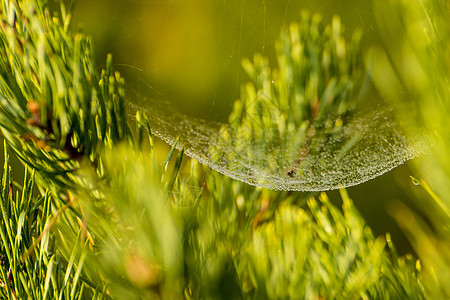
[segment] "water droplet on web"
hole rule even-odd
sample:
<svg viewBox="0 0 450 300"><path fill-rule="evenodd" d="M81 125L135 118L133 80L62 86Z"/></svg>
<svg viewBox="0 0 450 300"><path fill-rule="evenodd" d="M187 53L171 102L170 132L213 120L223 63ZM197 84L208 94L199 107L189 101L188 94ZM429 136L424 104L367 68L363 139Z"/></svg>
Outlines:
<svg viewBox="0 0 450 300"><path fill-rule="evenodd" d="M417 179L411 176L411 180L414 186L415 185L417 186L421 184L420 180Z"/></svg>

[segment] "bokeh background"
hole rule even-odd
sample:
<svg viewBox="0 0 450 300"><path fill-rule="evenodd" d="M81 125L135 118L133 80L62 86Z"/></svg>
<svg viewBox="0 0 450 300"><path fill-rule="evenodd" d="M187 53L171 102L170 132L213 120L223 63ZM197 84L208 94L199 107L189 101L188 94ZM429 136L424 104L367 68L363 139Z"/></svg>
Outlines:
<svg viewBox="0 0 450 300"><path fill-rule="evenodd" d="M371 0L304 0L86 0L79 0L72 23L72 31L82 30L92 37L98 69L103 68L107 53L113 53L114 68L119 71L126 80L128 100L152 98L159 98L171 101L183 114L219 121L226 121L233 101L239 97L240 86L248 80L240 65L242 58L250 58L257 52L274 59L274 42L283 26L299 19L300 11L304 9L321 14L327 23L335 13L340 16L348 37L357 26L363 29L363 49L367 49L380 42L379 34L375 23ZM410 175L420 177L420 171L411 169L408 163L361 185L348 188L349 193L361 213L377 236L389 232L400 253L412 252L410 245L390 214L390 205L396 201L402 201L414 210L413 195L423 191L412 183ZM338 205L340 201L337 191L333 191L328 194ZM20 178L21 167L15 169L15 177ZM21 164L15 159L15 165ZM162 142L159 147L165 147Z"/></svg>

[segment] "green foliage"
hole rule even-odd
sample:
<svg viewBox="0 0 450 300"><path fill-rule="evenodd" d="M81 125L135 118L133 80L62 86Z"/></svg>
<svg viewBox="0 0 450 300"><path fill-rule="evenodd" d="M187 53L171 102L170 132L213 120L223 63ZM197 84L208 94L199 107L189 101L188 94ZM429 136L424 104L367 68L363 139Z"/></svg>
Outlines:
<svg viewBox="0 0 450 300"><path fill-rule="evenodd" d="M112 73L110 56L106 67L99 78L94 67L90 40L84 35L80 33L74 35L67 30L72 11L66 12L62 4L61 9L61 17L53 17L42 1L3 1L1 11L0 52L3 58L0 64L0 121L2 125L2 132L14 150L23 161L37 170L42 179L64 186L71 186L76 179L71 177L73 171L77 169L81 158L96 162L101 145L127 139L129 131L125 118L123 80L118 73Z"/></svg>
<svg viewBox="0 0 450 300"><path fill-rule="evenodd" d="M393 214L406 233L422 261L422 271L423 281L431 299L446 299L450 297L450 291L448 283L450 279L450 257L449 253L450 237L450 156L449 105L450 87L449 83L450 73L450 25L448 21L450 10L449 1L412 1L390 0L379 3L375 6L379 25L383 30L386 45L384 49L374 49L374 57L379 68L375 68L374 78L380 91L385 93L398 108L402 118L408 121L409 126L423 128L433 133L427 137L432 145L427 156L416 162L418 168L424 170L421 180L413 178L413 182L427 191L428 197L422 196L416 200L422 211L422 216L416 214L403 205L397 204L393 210ZM397 96L400 90L405 97Z"/></svg>
<svg viewBox="0 0 450 300"><path fill-rule="evenodd" d="M293 298L316 299L419 299L448 296L449 261L448 256L448 206L422 182L433 198L435 211L440 211L439 220L430 229L405 209L397 209L395 215L410 234L421 260L411 256L399 257L390 238L375 237L359 215L345 190L341 190L342 210L334 206L324 194L271 191L242 183L200 166L193 160L183 160L183 151L175 153L175 145L162 160L155 150L148 120L140 111L136 116L136 133L133 138L125 118L123 79L112 71L110 56L105 71L98 77L93 63L89 39L79 33L74 35L67 30L72 11L67 12L61 1L59 13L50 12L45 0L4 0L1 7L0 64L0 125L9 145L27 166L23 187L13 182L7 156L1 185L0 258L0 297L12 299L168 299ZM283 118L290 118L307 135L309 122L331 112L344 113L355 104L349 100L362 78L358 60L358 33L349 45L342 40L339 19L334 19L331 26L323 28L317 17L304 16L303 26L293 25L282 34L277 46L280 71L270 71L266 60L256 55L253 63L244 62L244 66L255 83L244 87L242 101L262 92L271 94L282 112L274 117L261 113L260 126L277 127ZM257 97L255 109L271 109L267 97ZM39 177L40 197L34 188L34 171ZM307 37L306 48L301 49L298 40ZM242 115L236 130L247 121ZM286 105L295 105L298 110L289 110ZM272 78L278 86L272 89ZM263 134L255 127L253 133ZM238 117L232 114L231 123Z"/></svg>
<svg viewBox="0 0 450 300"><path fill-rule="evenodd" d="M345 113L354 106L358 98L357 87L361 88L364 68L361 63L360 46L361 33L359 29L353 33L351 43L344 39L342 25L339 16L334 16L330 25L325 25L320 15L316 14L312 16L303 11L300 23L290 23L289 28L283 29L275 45L278 68L270 70L267 59L256 53L253 63L246 59L241 62L249 77L255 84L246 86L242 96L242 103L236 102L235 105L247 106L260 104L263 108L271 110L271 106L278 108L288 121L300 127L307 121L323 118L330 113L340 115ZM275 119L271 120L265 120L264 124L269 128L276 127L280 120ZM233 113L230 117L230 123L235 122L236 117ZM251 99L257 103L246 103ZM271 121L276 124L267 123Z"/></svg>
<svg viewBox="0 0 450 300"><path fill-rule="evenodd" d="M317 199L313 198L308 199L307 210L290 205L283 204L275 213L274 219L255 230L250 240L245 244L243 253L238 261L238 268L241 272L240 277L245 289L255 299L270 298L335 299L339 298L352 299L385 299L391 297L395 298L420 299L424 297L423 290L414 273L414 261L411 257L402 265L396 261L391 261L385 248L385 241L381 238L374 238L370 230L365 225L348 196L345 190L340 190L343 202L343 213L332 205L323 192ZM394 269L399 273L392 273Z"/></svg>
<svg viewBox="0 0 450 300"><path fill-rule="evenodd" d="M172 298L181 294L182 282L183 260L180 231L168 195L164 187L176 174L165 181L161 182L161 172L156 167L151 158L129 147L119 147L106 151L103 158L106 162L104 166L105 178L97 183L103 194L101 198L91 197L86 193L79 192L79 202L84 212L83 219L95 255L89 263L95 265L108 287L108 294L115 298ZM175 169L180 169L178 164Z"/></svg>
<svg viewBox="0 0 450 300"><path fill-rule="evenodd" d="M25 172L24 183L22 187L13 181L7 155L5 152L5 162L3 176L1 184L1 213L2 219L0 227L1 244L0 251L1 262L0 275L0 298L5 299L73 299L92 296L92 293L86 293L85 289L91 289L90 282L85 279L80 279L80 274L87 251L86 247L80 244L80 238L75 238L70 246L73 250L68 265L61 256L60 246L56 242L58 234L53 232L52 228L57 218L64 210L55 211L54 198L52 194L48 192L38 197L33 196L34 180L34 175Z"/></svg>
<svg viewBox="0 0 450 300"><path fill-rule="evenodd" d="M410 127L423 127L433 133L430 143L439 145L429 150L434 154L428 159L433 166L426 175L431 184L435 186L445 199L450 199L450 188L448 184L450 176L450 162L449 157L450 143L449 124L447 116L450 112L448 101L450 94L449 78L450 58L449 51L450 27L448 23L449 3L445 1L426 1L416 0L412 4L397 0L393 0L376 6L378 13L378 20L386 35L386 49L375 49L374 55L380 68L376 68L374 78L381 92L385 93L397 107L403 118L408 120ZM402 30L393 30L392 20L396 20L394 28L402 28ZM414 24L409 27L399 26L402 24ZM398 97L398 90L402 92L403 97ZM394 97L393 93L397 93Z"/></svg>

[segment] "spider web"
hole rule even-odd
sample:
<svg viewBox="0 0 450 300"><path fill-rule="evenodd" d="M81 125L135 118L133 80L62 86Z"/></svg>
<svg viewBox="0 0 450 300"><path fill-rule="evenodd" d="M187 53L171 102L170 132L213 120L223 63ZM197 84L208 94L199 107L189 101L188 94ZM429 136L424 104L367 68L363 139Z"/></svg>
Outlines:
<svg viewBox="0 0 450 300"><path fill-rule="evenodd" d="M103 28L93 39L102 41L99 48L114 54L117 68L129 83L127 89L130 111L140 109L147 114L154 134L172 146L178 138L178 147L184 147L186 154L230 177L255 185L280 190L318 191L345 187L359 184L382 174L423 152L425 148L419 133L407 131L407 127L397 121L393 110L379 101L379 95L371 95L373 99L346 117L338 131L327 124L336 122L335 116L310 125L314 132L302 147L293 149L294 141L288 140L281 145L256 145L249 142L238 146L248 154L243 157L232 141L240 138L232 135L224 142L223 133L229 126L226 121L235 99L239 98L239 87L247 81L240 64L242 58L249 57L258 52L273 59L274 53L274 41L278 35L281 27L298 18L300 9L305 8L322 13L325 19L334 14L340 14L349 27L360 26L364 29L366 43L376 38L370 4L357 0L350 6L341 1L280 1L256 0L138 1L122 1L96 1L95 9L92 2L84 2L87 8L81 11L95 12L109 5L110 9L100 19L105 24L92 26ZM109 29L112 36L105 42L104 37ZM123 7L127 7L126 20L122 18ZM82 21L88 24L89 16L85 16Z"/></svg>
<svg viewBox="0 0 450 300"><path fill-rule="evenodd" d="M171 145L178 141L177 148L183 147L186 154L228 176L253 185L279 190L304 191L321 191L357 185L378 176L423 153L427 149L418 133L408 132L397 122L392 109L381 107L361 110L347 117L342 127L338 132L326 126L326 121L314 124L314 134L311 140L320 142L308 144L307 153L300 151L294 152L288 147L261 147L249 143L242 146L251 155L244 157L237 155L235 143L221 141L223 129L228 128L228 124L193 117L181 114L166 101L154 101L141 105L130 104L130 110L140 109L146 112L155 135ZM219 145L220 157L218 158L212 150L212 145ZM228 140L236 140L238 136L231 136ZM275 166L269 163L276 162Z"/></svg>

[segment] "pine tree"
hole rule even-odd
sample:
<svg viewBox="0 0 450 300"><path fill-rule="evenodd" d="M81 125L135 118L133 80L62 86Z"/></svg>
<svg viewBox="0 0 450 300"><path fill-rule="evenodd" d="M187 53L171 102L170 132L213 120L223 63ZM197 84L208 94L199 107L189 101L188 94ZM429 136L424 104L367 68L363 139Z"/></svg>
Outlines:
<svg viewBox="0 0 450 300"><path fill-rule="evenodd" d="M449 297L450 263L449 156L448 115L450 48L449 6L445 0L413 1L391 0L375 4L378 22L385 39L385 46L373 49L366 57L358 46L360 35L357 31L349 43L340 36L338 16L328 25L315 15L304 14L298 24L282 31L278 46L279 71L269 70L267 59L258 54L242 63L252 81L246 85L230 117L230 126L222 129L223 137L229 137L239 156L254 155L240 148L246 138L244 125L253 128L254 139L261 143L282 143L274 137L260 136L257 122L276 127L284 120L282 113L259 119L246 119L252 109L263 109L272 103L262 98L252 107L243 104L257 90L266 89L271 76L286 83L286 87L267 91L283 112L289 106L289 86L311 96L288 117L294 119L308 143L312 143L307 125L332 111L346 111L364 85L367 62L376 61L372 76L380 93L390 99L403 118L418 120L417 127L429 126L435 139L431 154L432 165L424 179L412 179L426 190L431 197L417 200L423 209L423 218L398 204L393 214L409 237L419 257L398 255L390 237L375 237L355 208L345 189L340 189L342 209L332 204L324 192L302 193L269 190L229 178L185 156L182 143L175 143L164 158L154 151L151 121L138 109L132 122L127 120L124 80L112 67L112 56L107 56L105 69L99 74L93 61L91 40L84 34L70 32L69 27L76 1L67 6L61 1L27 0L2 0L0 10L0 127L5 140L5 160L1 184L0 259L0 297L6 299L137 299L212 298L291 299L444 299ZM25 173L22 184L14 180L8 153L13 153L24 163ZM294 58L295 34L303 35L310 47ZM329 56L331 60L322 73L315 73L314 55ZM206 149L220 159L234 160L218 148ZM398 100L392 92L405 90L405 99ZM294 167L287 176L298 176ZM268 173L275 164L270 161L267 166ZM347 49L348 55L341 55L340 49ZM332 125L339 129L342 120ZM302 59L308 63L297 64Z"/></svg>

